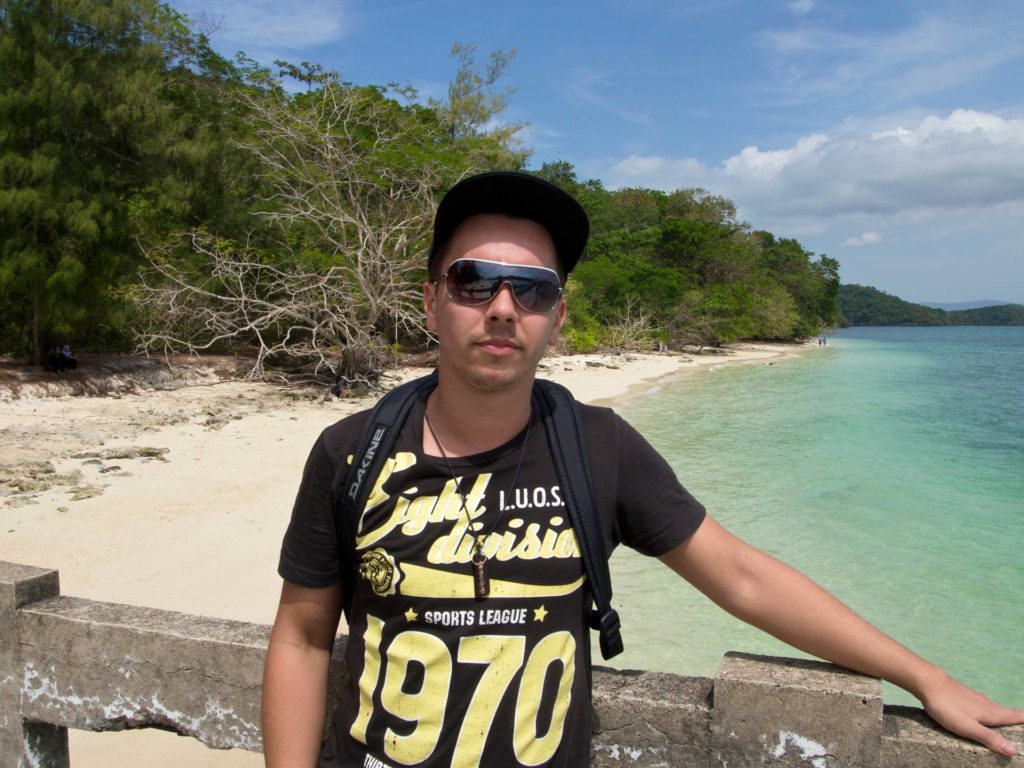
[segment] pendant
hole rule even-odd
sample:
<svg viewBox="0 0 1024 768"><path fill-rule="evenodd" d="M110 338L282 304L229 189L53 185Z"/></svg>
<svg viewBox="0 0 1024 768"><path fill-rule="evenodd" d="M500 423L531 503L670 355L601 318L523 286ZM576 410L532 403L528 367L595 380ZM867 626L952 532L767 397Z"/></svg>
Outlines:
<svg viewBox="0 0 1024 768"><path fill-rule="evenodd" d="M485 569L487 558L483 553L478 550L473 555L471 561L473 569L473 575L475 594L476 600L481 600L486 599L489 595L490 589L489 578Z"/></svg>

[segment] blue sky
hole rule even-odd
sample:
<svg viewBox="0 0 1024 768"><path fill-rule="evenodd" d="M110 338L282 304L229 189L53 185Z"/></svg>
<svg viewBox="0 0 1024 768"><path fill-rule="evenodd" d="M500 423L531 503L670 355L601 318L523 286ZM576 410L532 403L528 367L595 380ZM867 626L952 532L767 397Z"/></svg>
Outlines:
<svg viewBox="0 0 1024 768"><path fill-rule="evenodd" d="M840 260L843 282L869 284L912 301L1024 300L1024 2L1017 0L974 2L840 2L821 0L694 0L690 2L611 0L496 3L436 0L172 0L177 9L217 24L213 44L226 55L241 50L267 65L276 58L320 63L356 83L409 83L425 97L443 97L456 65L449 55L453 42L477 44L480 60L492 49L516 49L504 82L516 90L506 117L530 124L521 138L532 149L531 168L555 159L573 162L581 179L598 178L608 187L702 188L732 198L746 222Z"/></svg>

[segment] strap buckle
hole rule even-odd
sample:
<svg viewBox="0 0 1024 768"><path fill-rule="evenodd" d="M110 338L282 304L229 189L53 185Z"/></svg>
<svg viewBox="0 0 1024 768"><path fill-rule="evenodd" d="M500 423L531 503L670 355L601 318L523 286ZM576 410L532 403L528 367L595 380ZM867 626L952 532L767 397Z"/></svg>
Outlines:
<svg viewBox="0 0 1024 768"><path fill-rule="evenodd" d="M591 627L599 631L599 641L602 657L607 660L623 652L623 643L620 632L620 620L616 611L609 607L608 611L603 614L596 610L591 612Z"/></svg>

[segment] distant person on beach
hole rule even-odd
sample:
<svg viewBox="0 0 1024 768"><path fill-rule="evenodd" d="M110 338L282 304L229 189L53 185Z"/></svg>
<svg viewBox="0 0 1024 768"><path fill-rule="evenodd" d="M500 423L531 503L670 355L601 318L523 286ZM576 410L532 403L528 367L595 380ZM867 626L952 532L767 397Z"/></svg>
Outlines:
<svg viewBox="0 0 1024 768"><path fill-rule="evenodd" d="M590 225L580 204L558 187L523 173L489 173L464 179L447 193L437 209L423 292L427 326L440 340L437 384L414 404L360 514L337 535L334 505L368 412L357 413L324 430L309 455L278 564L284 583L267 655L263 689L263 740L267 766L584 766L590 763L591 718L588 621L592 599L580 555L579 533L570 525L545 428L532 400L537 366L547 346L556 343L567 313L562 287L585 248ZM1000 707L898 644L803 575L730 534L680 485L668 463L611 409L583 405L580 410L600 523L609 550L620 542L659 559L729 612L806 652L898 685L915 694L938 723L1005 756L1016 748L992 727L1024 722L1024 710ZM324 734L329 662L343 605L350 629L345 654L349 675L331 725ZM368 465L369 451L354 464L356 475Z"/></svg>
<svg viewBox="0 0 1024 768"><path fill-rule="evenodd" d="M64 344L60 349L54 348L48 357L48 367L56 372L61 373L67 370L75 370L78 366L77 360L73 355L69 344Z"/></svg>

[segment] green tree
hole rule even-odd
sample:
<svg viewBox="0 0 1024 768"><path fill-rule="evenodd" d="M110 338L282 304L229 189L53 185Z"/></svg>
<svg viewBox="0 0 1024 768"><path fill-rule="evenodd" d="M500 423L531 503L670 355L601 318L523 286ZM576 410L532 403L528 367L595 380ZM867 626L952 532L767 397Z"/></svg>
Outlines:
<svg viewBox="0 0 1024 768"><path fill-rule="evenodd" d="M587 252L574 273L568 330L576 346L585 346L598 339L609 340L613 322L637 328L636 317L649 324L650 337L685 344L717 344L742 338L789 339L813 333L834 320L839 264L826 256L816 260L796 240L779 240L767 232L754 232L739 218L733 201L697 188L663 192L638 187L606 191L598 180L580 182L573 166L563 160L544 164L537 174L571 191L586 209L591 220L591 237ZM595 323L604 330L595 334Z"/></svg>
<svg viewBox="0 0 1024 768"><path fill-rule="evenodd" d="M437 191L465 172L468 152L447 148L435 112L416 103L403 104L404 90L387 87L352 85L328 73L321 87L291 96L272 78L235 91L246 117L248 131L241 143L257 164L260 187L252 209L255 219L268 225L259 238L244 243L198 231L149 251L152 270L137 293L139 308L150 308L139 336L143 348L200 351L240 342L253 345L258 355L250 375L263 376L268 358L290 356L353 379L380 365L394 343L408 337L423 338L420 286ZM184 245L194 258L174 257Z"/></svg>
<svg viewBox="0 0 1024 768"><path fill-rule="evenodd" d="M132 263L138 251L133 242L132 212L146 208L160 186L151 171L165 157L178 121L166 97L169 69L183 65L193 39L180 15L150 0L0 0L0 221L0 293L8 327L17 327L35 362L40 363L47 347L60 339L80 338L104 319L111 305L111 290Z"/></svg>
<svg viewBox="0 0 1024 768"><path fill-rule="evenodd" d="M574 272L574 278L583 286L573 296L585 300L596 317L605 323L635 305L642 305L654 320L666 319L682 298L687 285L678 271L657 265L639 253L622 252L616 256L598 255L580 264Z"/></svg>
<svg viewBox="0 0 1024 768"><path fill-rule="evenodd" d="M526 123L501 121L515 92L512 87L499 88L499 83L504 76L516 52L499 49L491 52L486 63L482 65L476 60L477 46L473 44L455 43L450 52L458 65L455 75L449 84L447 100L430 99L427 104L436 114L440 125L450 144L457 144L464 150L472 150L473 167L485 169L512 169L521 167L530 152L522 148L519 136Z"/></svg>
<svg viewBox="0 0 1024 768"><path fill-rule="evenodd" d="M754 299L749 311L752 323L748 334L756 338L772 340L784 340L804 335L799 332L801 320L794 298L785 288L769 279L765 279L754 288Z"/></svg>
<svg viewBox="0 0 1024 768"><path fill-rule="evenodd" d="M800 319L794 329L796 335L805 336L817 333L823 325L832 324L836 315L836 299L839 285L838 262L824 255L818 260L796 240L787 238L779 239L767 232L755 232L754 239L760 255L761 265L772 280L786 290Z"/></svg>
<svg viewBox="0 0 1024 768"><path fill-rule="evenodd" d="M567 161L561 160L543 163L539 170L534 172L535 175L551 183L555 184L572 193L574 193L579 186L575 169L573 165Z"/></svg>
<svg viewBox="0 0 1024 768"><path fill-rule="evenodd" d="M840 315L838 300L840 288L840 266L837 260L823 254L811 265L823 283L823 291L820 297L820 303L818 309L818 313L824 324L831 325L837 323Z"/></svg>
<svg viewBox="0 0 1024 768"><path fill-rule="evenodd" d="M700 221L717 225L731 231L748 228L746 224L737 220L735 204L727 198L711 194L700 188L688 188L674 191L667 196L663 205L663 214L666 220L687 220Z"/></svg>
<svg viewBox="0 0 1024 768"><path fill-rule="evenodd" d="M726 244L729 233L716 224L700 220L685 219L667 221L661 226L658 257L661 262L675 267L694 275L698 266L707 255L721 250Z"/></svg>
<svg viewBox="0 0 1024 768"><path fill-rule="evenodd" d="M653 190L638 188L624 188L610 193L611 197L613 215L615 219L613 226L618 229L633 231L649 228L655 228L659 226L661 219L660 205L664 198L663 193Z"/></svg>

